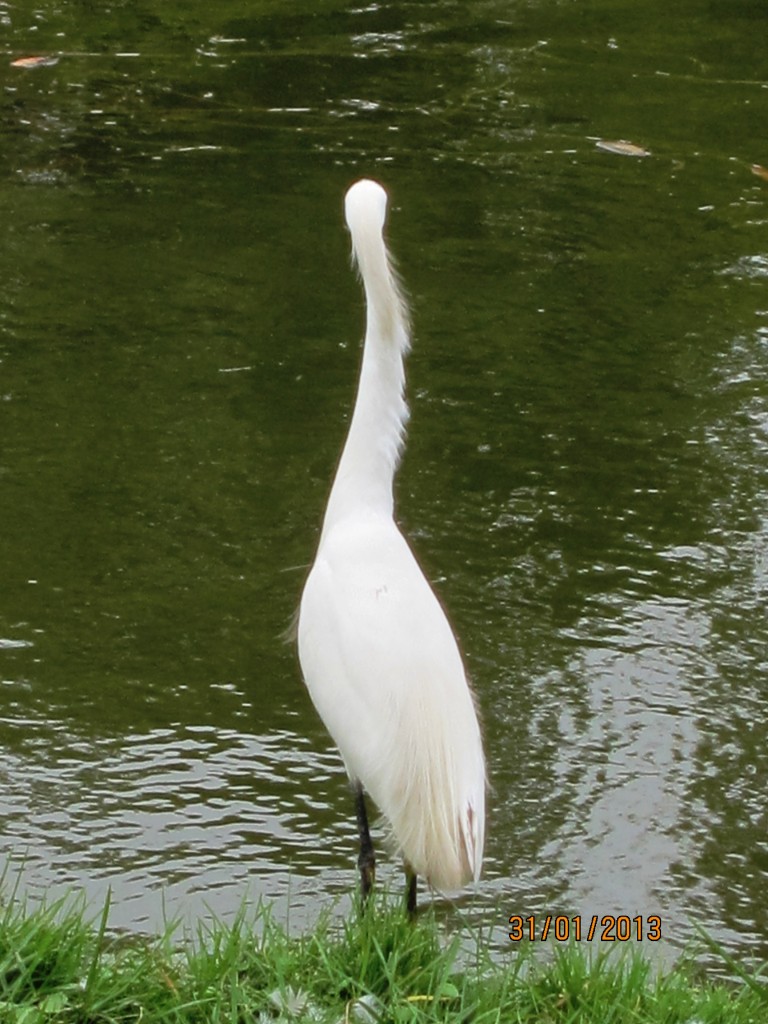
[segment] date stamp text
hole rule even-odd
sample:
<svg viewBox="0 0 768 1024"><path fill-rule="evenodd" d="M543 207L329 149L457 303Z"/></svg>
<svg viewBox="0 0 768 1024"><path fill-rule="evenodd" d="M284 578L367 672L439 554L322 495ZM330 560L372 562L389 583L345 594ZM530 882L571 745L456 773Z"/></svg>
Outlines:
<svg viewBox="0 0 768 1024"><path fill-rule="evenodd" d="M512 942L527 941L545 941L552 939L559 942L596 940L601 942L658 941L662 938L662 923L659 915L610 915L572 916L548 915L514 915L509 918L509 937Z"/></svg>

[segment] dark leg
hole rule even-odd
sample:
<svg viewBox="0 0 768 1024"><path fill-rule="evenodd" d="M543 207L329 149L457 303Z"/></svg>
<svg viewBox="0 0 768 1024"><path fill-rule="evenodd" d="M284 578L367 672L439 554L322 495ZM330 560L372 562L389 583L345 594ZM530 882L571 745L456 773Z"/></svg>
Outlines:
<svg viewBox="0 0 768 1024"><path fill-rule="evenodd" d="M360 843L360 850L358 858L358 865L360 873L362 903L365 903L372 889L375 877L375 854L370 834L363 787L357 782L355 791L357 820Z"/></svg>
<svg viewBox="0 0 768 1024"><path fill-rule="evenodd" d="M409 918L415 918L417 906L417 875L406 861L405 867L406 887L406 908Z"/></svg>

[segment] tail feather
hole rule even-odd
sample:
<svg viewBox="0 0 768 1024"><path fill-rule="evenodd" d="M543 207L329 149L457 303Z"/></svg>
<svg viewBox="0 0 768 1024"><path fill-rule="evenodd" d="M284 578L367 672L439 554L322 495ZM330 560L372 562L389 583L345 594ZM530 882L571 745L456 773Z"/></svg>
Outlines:
<svg viewBox="0 0 768 1024"><path fill-rule="evenodd" d="M392 783L385 793L372 795L390 822L402 855L417 874L425 878L438 890L453 890L479 878L483 859L485 799L485 774L479 735L477 741L477 757L458 759L445 736L437 745L424 744L423 733L419 752L411 748L410 755L402 758L401 764L410 766L410 774L405 775L406 767Z"/></svg>

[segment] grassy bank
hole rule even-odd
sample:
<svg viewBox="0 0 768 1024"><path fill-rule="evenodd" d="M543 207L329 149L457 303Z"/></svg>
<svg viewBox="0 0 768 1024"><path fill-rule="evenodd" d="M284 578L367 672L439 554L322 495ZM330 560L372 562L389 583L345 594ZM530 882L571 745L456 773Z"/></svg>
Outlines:
<svg viewBox="0 0 768 1024"><path fill-rule="evenodd" d="M364 915L342 923L321 923L312 934L290 939L265 909L247 926L244 916L229 926L217 924L189 939L172 930L154 940L115 941L106 937L108 907L97 920L90 920L74 904L64 903L28 912L11 898L0 908L0 1023L5 1024L166 1024L327 1022L331 1024L436 1021L487 1024L498 1021L539 1024L764 1024L768 1021L768 992L759 979L745 976L739 986L695 982L685 966L659 977L639 955L595 954L586 943L563 947L551 959L516 947L504 964L493 963L482 943L467 967L466 942L459 967L457 942L447 939L428 913L411 926L398 907L379 902Z"/></svg>

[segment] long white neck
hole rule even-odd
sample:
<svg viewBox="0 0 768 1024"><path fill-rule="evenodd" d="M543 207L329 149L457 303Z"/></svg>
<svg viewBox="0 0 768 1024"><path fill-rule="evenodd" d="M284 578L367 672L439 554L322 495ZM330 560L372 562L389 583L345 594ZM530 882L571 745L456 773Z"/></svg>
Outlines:
<svg viewBox="0 0 768 1024"><path fill-rule="evenodd" d="M346 216L352 237L353 253L363 280L367 308L366 333L357 396L348 434L338 467L326 512L323 533L350 514L367 512L392 516L393 511L393 479L403 444L408 411L404 396L405 380L403 358L409 344L407 308L398 286L382 234L386 210L386 194L379 184L364 179L352 186L346 197Z"/></svg>

